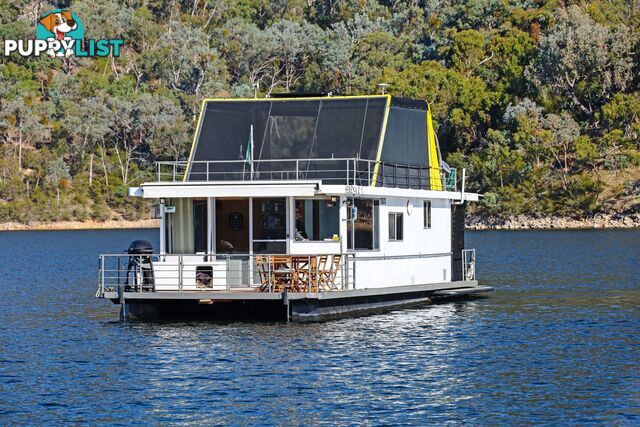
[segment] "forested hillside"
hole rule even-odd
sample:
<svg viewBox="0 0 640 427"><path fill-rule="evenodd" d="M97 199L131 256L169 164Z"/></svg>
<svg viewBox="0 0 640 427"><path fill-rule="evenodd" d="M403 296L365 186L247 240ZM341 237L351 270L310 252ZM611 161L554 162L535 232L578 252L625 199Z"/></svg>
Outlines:
<svg viewBox="0 0 640 427"><path fill-rule="evenodd" d="M83 20L88 38L123 38L126 46L118 59L75 58L67 59L0 57L0 221L46 221L144 217L150 214L149 204L127 197L127 187L152 176L154 160L186 159L201 98L253 96L252 84L259 83L261 96L277 92L331 92L335 94L375 94L377 83L388 82L390 94L431 101L438 134L448 163L468 169L470 189L487 195L477 208L496 217L517 214L587 217L599 212L637 211L640 195L640 3L635 0L556 1L536 0L471 0L467 1L275 0L89 0L54 2L0 0L0 39L33 39L38 15L57 7L69 7Z"/></svg>

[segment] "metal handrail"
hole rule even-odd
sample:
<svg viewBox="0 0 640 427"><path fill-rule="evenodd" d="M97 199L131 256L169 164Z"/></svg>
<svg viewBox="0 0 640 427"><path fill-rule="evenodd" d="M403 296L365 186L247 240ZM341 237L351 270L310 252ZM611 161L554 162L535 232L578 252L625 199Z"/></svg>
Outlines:
<svg viewBox="0 0 640 427"><path fill-rule="evenodd" d="M306 259L308 278L304 292L314 292L312 284L316 284L315 292L320 291L319 283L319 275L324 275L330 271L319 270L320 260L326 256L327 264L333 266L334 257L340 257L338 270L332 272L335 287L321 291L346 290L349 285L355 287L355 253L301 255L293 254L222 254L210 253L188 254L156 254L99 254L98 289L95 296L104 297L105 292L112 292L121 287L127 292L160 292L164 291L183 292L191 290L204 291L230 291L234 288L261 288L262 292L276 293L272 280L275 270L272 270L274 257L296 257ZM268 271L262 274L259 269L266 266ZM262 260L262 265L258 264L258 257ZM312 274L316 275L314 283ZM316 266L313 272L312 264Z"/></svg>
<svg viewBox="0 0 640 427"><path fill-rule="evenodd" d="M476 254L475 249L462 249L462 262L463 280L471 281L475 280L476 274L476 270L475 266L476 260Z"/></svg>
<svg viewBox="0 0 640 427"><path fill-rule="evenodd" d="M336 183L349 185L370 186L376 181L376 186L424 189L430 189L430 167L412 164L399 164L359 158L320 158L316 159L263 159L250 162L241 159L233 160L189 161L156 161L156 177L158 182L169 182L183 181L188 174L188 181L204 182L221 181L291 180L296 181L313 179L328 183ZM448 172L438 168L441 178L442 188L449 191L457 191L457 186L455 168Z"/></svg>

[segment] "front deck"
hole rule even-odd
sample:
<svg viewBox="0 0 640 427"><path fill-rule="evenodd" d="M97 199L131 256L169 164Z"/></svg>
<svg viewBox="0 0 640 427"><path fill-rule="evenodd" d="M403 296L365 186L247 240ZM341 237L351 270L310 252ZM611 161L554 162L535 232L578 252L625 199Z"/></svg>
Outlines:
<svg viewBox="0 0 640 427"><path fill-rule="evenodd" d="M493 290L479 285L475 278L475 253L466 249L463 258L464 280L449 282L368 288L356 284L356 254L315 255L295 256L278 254L272 255L221 255L217 254L163 255L159 254L127 255L113 254L100 256L100 283L96 295L122 305L121 315L142 318L201 317L265 317L299 321L313 321L342 316L346 314L364 313L427 302L434 298L458 297Z"/></svg>

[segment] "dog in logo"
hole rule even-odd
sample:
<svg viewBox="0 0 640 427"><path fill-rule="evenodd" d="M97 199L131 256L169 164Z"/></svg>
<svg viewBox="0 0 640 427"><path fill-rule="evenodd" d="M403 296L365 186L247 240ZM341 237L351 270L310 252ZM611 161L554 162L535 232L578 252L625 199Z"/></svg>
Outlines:
<svg viewBox="0 0 640 427"><path fill-rule="evenodd" d="M78 26L69 10L64 10L59 12L49 14L40 19L39 23L45 27L50 32L54 34L56 40L72 40L66 34L76 29ZM47 53L50 57L61 56L69 57L74 53L72 49L67 49L66 52L59 51L56 53L53 49L49 49Z"/></svg>

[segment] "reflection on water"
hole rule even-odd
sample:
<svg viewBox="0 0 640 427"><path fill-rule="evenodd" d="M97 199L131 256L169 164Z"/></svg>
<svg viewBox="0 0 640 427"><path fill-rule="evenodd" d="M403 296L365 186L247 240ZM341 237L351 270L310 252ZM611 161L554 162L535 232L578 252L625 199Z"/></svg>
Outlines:
<svg viewBox="0 0 640 427"><path fill-rule="evenodd" d="M381 315L307 325L277 323L185 322L157 323L117 322L117 306L94 299L97 253L122 251L133 238L147 238L156 244L154 230L104 231L0 233L0 419L2 424L105 423L278 424L414 424L456 422L468 424L510 425L537 422L555 425L568 423L637 425L640 421L640 290L640 232L480 232L467 234L468 244L477 248L479 279L498 288L489 298L403 310Z"/></svg>

